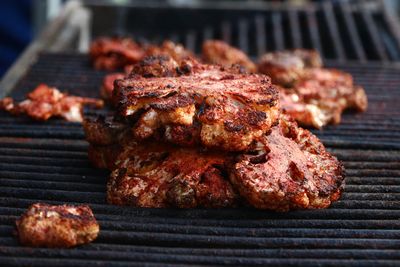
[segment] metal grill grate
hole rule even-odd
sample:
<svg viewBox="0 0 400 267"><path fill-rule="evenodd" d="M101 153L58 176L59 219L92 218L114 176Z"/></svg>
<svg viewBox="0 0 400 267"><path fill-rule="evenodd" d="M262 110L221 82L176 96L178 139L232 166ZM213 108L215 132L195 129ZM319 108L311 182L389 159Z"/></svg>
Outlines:
<svg viewBox="0 0 400 267"><path fill-rule="evenodd" d="M388 11L384 1L377 0L351 1L339 1L328 0L303 6L295 6L282 3L263 3L256 7L236 4L219 7L217 3L210 6L186 8L182 7L177 8L157 6L127 6L123 13L117 8L93 4L89 1L88 7L93 10L93 36L118 33L123 34L130 34L138 39L142 38L151 41L160 41L167 38L184 44L190 49L200 52L202 42L207 39L221 39L237 47L255 57L260 55L267 51L295 48L314 48L321 52L324 58L342 61L355 60L360 62L371 61L400 61L400 35L398 18ZM104 20L105 15L110 19Z"/></svg>
<svg viewBox="0 0 400 267"><path fill-rule="evenodd" d="M323 141L344 163L347 170L347 187L341 200L328 209L312 211L298 211L282 214L246 209L208 210L204 209L184 210L162 209L144 209L112 206L105 204L105 186L107 173L90 167L86 152L87 145L80 125L57 120L41 123L0 113L0 266L122 266L212 265L330 266L398 266L400 258L400 171L400 112L397 105L400 100L400 67L373 65L347 64L341 68L353 74L357 82L366 87L370 103L367 113L345 115L342 124L336 127L331 126L316 133ZM87 203L92 207L101 227L100 236L94 243L69 250L62 249L22 248L13 236L13 223L29 204L39 201L54 203ZM92 69L85 55L65 54L43 54L11 93L18 98L41 82L56 86L74 93L96 96L103 74Z"/></svg>

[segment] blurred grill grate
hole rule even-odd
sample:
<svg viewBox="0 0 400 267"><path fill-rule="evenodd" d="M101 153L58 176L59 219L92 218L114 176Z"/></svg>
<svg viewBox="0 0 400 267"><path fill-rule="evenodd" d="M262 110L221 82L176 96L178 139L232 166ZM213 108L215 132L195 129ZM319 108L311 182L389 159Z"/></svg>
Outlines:
<svg viewBox="0 0 400 267"><path fill-rule="evenodd" d="M400 112L396 104L400 99L400 68L393 66L350 64L343 65L329 64L333 67L339 67L355 75L355 80L366 88L370 102L368 111L363 114L346 114L341 125L328 127L321 131L314 131L332 151L343 161L347 171L347 186L342 199L327 210L299 211L281 214L247 209L205 210L142 209L110 206L105 203L105 187L107 172L91 168L86 153L87 145L80 125L55 119L45 123L35 122L23 117L14 117L1 112L0 122L0 265L21 266L106 266L147 265L151 266L186 265L252 265L295 266L299 265L316 266L397 266L400 259L400 144ZM29 204L40 201L55 203L87 203L93 208L102 230L97 242L70 250L20 247L13 235L13 223ZM39 83L43 82L80 95L97 96L103 73L92 69L85 55L67 54L43 54L10 94L19 99ZM257 23L263 23L264 17L257 17ZM248 25L242 24L242 31L247 31Z"/></svg>
<svg viewBox="0 0 400 267"><path fill-rule="evenodd" d="M269 51L296 48L315 48L326 58L340 61L355 60L362 62L369 61L400 61L400 35L398 31L398 18L388 11L385 1L334 1L328 0L310 5L293 6L282 4L270 5L269 9L263 8L251 10L241 9L209 9L205 8L200 10L182 9L177 12L175 20L169 21L166 27L173 29L180 28L180 33L169 37L175 41L181 41L188 47L194 47L196 52L200 52L202 42L207 39L220 39L240 48L254 57L262 55L265 51ZM141 16L150 12L149 16L154 13L160 20L165 20L174 15L162 8L142 11L139 6L131 10L127 24L131 34L139 39L143 38L152 41L160 41L160 32L154 33L153 29L158 25L144 25L137 21L142 21ZM93 22L101 28L103 17L95 17ZM148 27L149 31L145 31L143 27ZM178 35L185 37L178 40ZM219 21L223 16L224 22ZM96 14L96 5L93 10Z"/></svg>

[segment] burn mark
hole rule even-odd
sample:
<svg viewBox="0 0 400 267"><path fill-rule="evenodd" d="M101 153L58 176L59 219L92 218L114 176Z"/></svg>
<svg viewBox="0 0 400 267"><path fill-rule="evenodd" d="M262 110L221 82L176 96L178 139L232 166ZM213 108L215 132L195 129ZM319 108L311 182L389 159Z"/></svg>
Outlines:
<svg viewBox="0 0 400 267"><path fill-rule="evenodd" d="M259 125L267 119L267 116L265 112L259 111L251 111L247 113L247 121L249 125L255 126Z"/></svg>
<svg viewBox="0 0 400 267"><path fill-rule="evenodd" d="M224 124L224 128L229 132L241 132L239 131L243 130L244 127L245 126L234 122L231 120L228 121L225 121Z"/></svg>
<svg viewBox="0 0 400 267"><path fill-rule="evenodd" d="M251 161L249 162L253 164L257 164L266 163L268 160L268 156L267 154L269 153L263 153L263 154L251 157L250 157L249 161Z"/></svg>

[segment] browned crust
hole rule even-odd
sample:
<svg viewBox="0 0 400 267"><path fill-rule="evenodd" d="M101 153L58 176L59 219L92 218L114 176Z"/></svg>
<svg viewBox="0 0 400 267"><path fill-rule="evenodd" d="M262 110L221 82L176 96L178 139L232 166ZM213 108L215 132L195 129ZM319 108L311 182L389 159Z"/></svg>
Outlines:
<svg viewBox="0 0 400 267"><path fill-rule="evenodd" d="M101 115L96 117L92 117L86 116L83 122L83 128L85 132L86 139L89 143L99 145L109 145L114 144L120 142L121 139L126 131L127 131L128 125L115 119L113 116L103 116Z"/></svg>
<svg viewBox="0 0 400 267"><path fill-rule="evenodd" d="M190 127L196 122L200 125L201 131L199 143L208 147L215 147L235 151L245 150L254 138L267 131L276 120L279 108L278 102L279 95L277 89L272 86L268 77L261 75L250 75L240 74L235 70L198 64L193 67L191 74L174 77L160 77L146 78L138 76L115 81L114 102L118 104L119 115L126 116L145 111L136 128L136 137L149 138L158 129L164 130L178 125L182 127Z"/></svg>
<svg viewBox="0 0 400 267"><path fill-rule="evenodd" d="M169 142L182 146L199 146L200 134L201 129L199 124L195 122L194 124L190 126L176 125L167 126L165 130L165 139Z"/></svg>
<svg viewBox="0 0 400 267"><path fill-rule="evenodd" d="M238 197L227 179L226 175L219 170L231 158L223 153L202 152L197 149L179 148L164 144L145 143L139 144L131 142L118 157L117 166L110 176L107 186L107 201L111 204L141 207L176 207L180 208L209 207L213 208L234 206L238 200Z"/></svg>
<svg viewBox="0 0 400 267"><path fill-rule="evenodd" d="M99 226L89 206L82 205L78 206L62 205L58 206L54 206L42 203L37 203L30 206L26 212L16 221L16 225L20 242L24 245L36 247L48 247L67 248L93 241L97 237L99 230Z"/></svg>
<svg viewBox="0 0 400 267"><path fill-rule="evenodd" d="M136 75L148 78L153 77L171 77L176 76L179 71L179 66L178 62L171 57L167 55L157 55L151 56L146 57L138 63L132 66L131 75Z"/></svg>
<svg viewBox="0 0 400 267"><path fill-rule="evenodd" d="M320 141L308 131L300 128L290 119L282 118L279 126L274 127L269 135L262 139L256 150L259 155L243 155L238 162L234 164L230 177L233 184L244 198L253 206L260 209L268 209L278 211L286 211L294 209L326 208L339 197L344 185L344 169L341 163L333 156L327 152Z"/></svg>
<svg viewBox="0 0 400 267"><path fill-rule="evenodd" d="M118 80L115 83L116 93L113 95L122 110L126 109L129 105L135 105L140 99L149 99L159 97L182 95L196 99L205 97L214 93L234 96L235 98L240 99L245 103L266 104L275 105L278 100L278 91L272 86L268 77L256 74L248 75L234 74L220 68L212 66L202 66L202 70L189 76L171 77L161 77L147 78L137 77ZM216 83L220 87L215 86Z"/></svg>
<svg viewBox="0 0 400 267"><path fill-rule="evenodd" d="M105 146L97 145L89 145L88 150L88 158L94 167L101 169L106 169L111 170L115 169L115 162L120 154L123 150L123 146L119 144L112 144L110 145L103 145Z"/></svg>

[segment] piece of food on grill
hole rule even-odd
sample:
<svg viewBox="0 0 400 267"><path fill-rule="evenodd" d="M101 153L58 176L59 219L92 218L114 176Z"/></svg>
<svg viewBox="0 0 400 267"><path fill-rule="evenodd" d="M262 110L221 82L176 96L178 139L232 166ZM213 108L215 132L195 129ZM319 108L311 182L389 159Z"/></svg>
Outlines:
<svg viewBox="0 0 400 267"><path fill-rule="evenodd" d="M256 66L243 51L231 46L223 41L213 40L208 40L203 43L202 52L202 58L204 62L211 64L218 64L222 66L229 67L236 64L243 66L247 71L251 73L256 71Z"/></svg>
<svg viewBox="0 0 400 267"><path fill-rule="evenodd" d="M350 109L358 111L366 111L368 103L366 94L363 88L358 86L354 85L351 75L338 70L328 69L310 69L304 77L298 81L293 89L281 89L281 106L284 111L298 121L302 125L320 128L328 124L338 124L341 120L341 115L344 110Z"/></svg>
<svg viewBox="0 0 400 267"><path fill-rule="evenodd" d="M294 88L297 93L303 97L306 102L327 102L331 101L334 102L343 109L354 109L358 111L366 111L368 103L366 94L363 88L354 84L352 76L350 74L334 69L315 69L311 69L307 71L305 77L298 82Z"/></svg>
<svg viewBox="0 0 400 267"><path fill-rule="evenodd" d="M16 221L16 225L19 239L22 244L27 246L40 247L67 248L91 242L96 239L99 232L99 226L91 210L88 206L82 205L78 206L64 205L55 206L42 203L38 203L30 206L26 212Z"/></svg>
<svg viewBox="0 0 400 267"><path fill-rule="evenodd" d="M184 48L181 44L177 44L171 41L165 41L160 45L148 45L136 43L133 39L126 37L116 37L112 38L104 37L100 37L93 41L90 47L90 56L96 69L115 70L121 68L129 68L129 66L138 62L148 56L157 56L161 55L170 57L179 63L184 60L195 58L194 54L188 50Z"/></svg>
<svg viewBox="0 0 400 267"><path fill-rule="evenodd" d="M101 97L107 101L111 101L113 91L114 87L114 81L118 79L122 79L128 76L133 76L138 75L146 78L157 77L172 77L189 74L192 70L193 66L198 62L194 59L183 59L178 62L169 55L155 55L153 56L148 56L144 58L135 64L126 66L125 69L125 73L112 73L105 76L100 91Z"/></svg>
<svg viewBox="0 0 400 267"><path fill-rule="evenodd" d="M219 208L232 206L236 204L238 197L231 185L225 171L225 166L230 158L226 153L210 152L203 151L199 148L184 148L155 142L145 143L131 142L125 145L116 162L116 166L109 179L107 186L107 200L110 204L125 205L140 207L175 207L182 208L205 207Z"/></svg>
<svg viewBox="0 0 400 267"><path fill-rule="evenodd" d="M343 112L343 108L334 101L315 101L305 102L303 97L297 93L292 90L285 89L281 88L280 93L280 101L281 107L284 113L289 115L293 118L300 124L304 126L314 127L319 129L326 125L330 123L336 124L340 122L342 110Z"/></svg>
<svg viewBox="0 0 400 267"><path fill-rule="evenodd" d="M319 128L331 123L336 124L340 123L342 112L347 109L352 109L358 111L365 111L367 107L367 97L363 88L354 84L351 74L346 73L338 70L321 68L322 64L321 58L316 51L310 50L297 49L292 51L285 51L269 53L265 54L261 59L258 66L258 71L270 76L273 82L281 86L281 106L283 110L297 120L301 125Z"/></svg>
<svg viewBox="0 0 400 267"><path fill-rule="evenodd" d="M232 184L247 201L256 208L280 211L287 211L293 209L304 209L325 208L339 198L344 185L344 170L341 163L326 150L318 138L308 131L301 128L292 120L283 116L279 125L272 128L271 132L259 141L252 153L242 155L238 161L233 165L230 175Z"/></svg>
<svg viewBox="0 0 400 267"><path fill-rule="evenodd" d="M182 61L187 60L194 59L196 58L194 54L190 51L186 49L183 45L175 43L171 41L168 40L163 42L160 46L155 45L151 45L146 47L145 52L146 56L168 56L180 64Z"/></svg>
<svg viewBox="0 0 400 267"><path fill-rule="evenodd" d="M14 115L26 114L28 116L36 120L45 121L52 117L61 117L68 121L77 122L82 122L82 111L85 104L97 108L103 107L103 101L98 99L88 98L84 97L72 96L60 92L57 88L48 86L44 84L40 84L31 92L27 95L27 99L17 104L12 98L8 97L0 100L0 110L4 110L9 112Z"/></svg>
<svg viewBox="0 0 400 267"><path fill-rule="evenodd" d="M89 53L92 60L95 68L98 69L114 70L123 67L127 65L136 63L140 60L145 56L145 52L142 46L137 43L130 38L112 37L114 38L103 37L95 39L91 44Z"/></svg>
<svg viewBox="0 0 400 267"><path fill-rule="evenodd" d="M150 56L146 57L138 63L132 66L130 73L130 75L137 75L148 78L153 77L170 77L177 76L178 74L179 65L177 61L176 61L171 57L167 55L160 55L156 56Z"/></svg>
<svg viewBox="0 0 400 267"><path fill-rule="evenodd" d="M187 75L191 74L196 71L202 71L197 67L201 65L197 60L193 58L184 59L177 61L168 55L157 55L153 56L148 56L136 64L132 65L129 75L130 77L141 76L145 78L164 77L175 77L183 75Z"/></svg>
<svg viewBox="0 0 400 267"><path fill-rule="evenodd" d="M113 101L118 107L118 111L121 116L128 117L137 114L142 114L132 130L136 138L145 139L160 132L164 134L164 139L178 144L179 140L171 140L177 135L170 135L171 132L177 133L181 131L186 133L185 128L198 136L192 136L201 146L219 148L224 150L237 151L244 150L252 143L254 139L263 135L277 120L279 112L279 95L277 90L271 83L267 76L254 74L248 75L238 73L236 69L226 69L222 67L197 64L189 75L184 75L176 77L160 77L146 78L136 75L115 82Z"/></svg>
<svg viewBox="0 0 400 267"><path fill-rule="evenodd" d="M274 52L267 53L263 55L260 59L258 63L258 72L265 74L271 77L273 83L285 87L293 87L298 80L304 77L306 70L310 68L318 68L322 67L322 61L320 56L318 52L314 50L294 49L296 50L289 50Z"/></svg>

